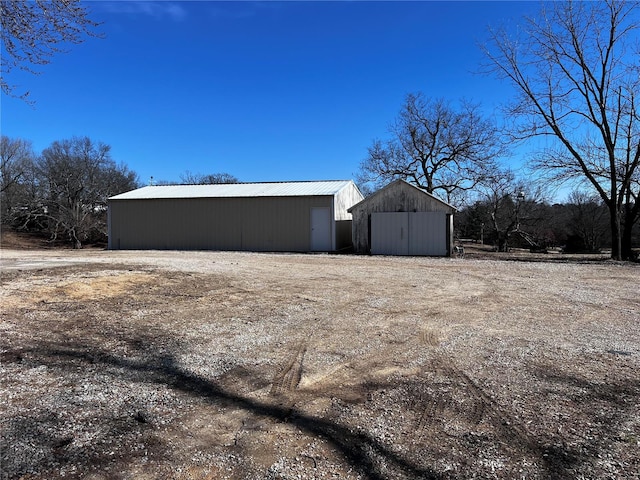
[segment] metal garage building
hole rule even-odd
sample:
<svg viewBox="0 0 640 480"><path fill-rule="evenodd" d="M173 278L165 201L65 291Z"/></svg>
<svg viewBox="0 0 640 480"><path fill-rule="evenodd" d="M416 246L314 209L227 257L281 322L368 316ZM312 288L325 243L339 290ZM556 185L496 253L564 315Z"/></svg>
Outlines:
<svg viewBox="0 0 640 480"><path fill-rule="evenodd" d="M455 208L447 203L403 180L396 180L349 209L353 216L353 245L356 253L365 253L391 255L407 255L450 256L453 248L453 215Z"/></svg>
<svg viewBox="0 0 640 480"><path fill-rule="evenodd" d="M351 247L351 214L346 210L364 198L354 183L350 181L332 181L155 186L148 186L109 198L108 223L109 249L186 249L306 252L311 251L337 251Z"/></svg>

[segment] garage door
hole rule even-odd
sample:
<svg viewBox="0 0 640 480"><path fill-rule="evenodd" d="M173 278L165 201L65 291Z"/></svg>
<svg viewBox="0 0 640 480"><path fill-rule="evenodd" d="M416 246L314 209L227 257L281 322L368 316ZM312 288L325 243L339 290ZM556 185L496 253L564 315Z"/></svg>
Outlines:
<svg viewBox="0 0 640 480"><path fill-rule="evenodd" d="M410 255L443 256L447 255L447 217L445 213L437 212L384 212L382 213L372 213L371 218L371 235L370 242L372 254L395 255Z"/></svg>
<svg viewBox="0 0 640 480"><path fill-rule="evenodd" d="M394 255L409 255L409 221L407 212L393 213L388 213L373 213L371 217L371 254Z"/></svg>

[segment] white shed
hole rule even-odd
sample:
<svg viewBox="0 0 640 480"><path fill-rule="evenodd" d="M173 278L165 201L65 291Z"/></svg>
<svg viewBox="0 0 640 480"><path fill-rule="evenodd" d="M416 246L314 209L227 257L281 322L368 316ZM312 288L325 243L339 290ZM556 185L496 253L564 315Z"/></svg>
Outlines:
<svg viewBox="0 0 640 480"><path fill-rule="evenodd" d="M355 205L348 210L353 215L352 230L354 250L359 253L398 255L450 256L453 248L453 215L456 209L447 203L403 180L396 180Z"/></svg>

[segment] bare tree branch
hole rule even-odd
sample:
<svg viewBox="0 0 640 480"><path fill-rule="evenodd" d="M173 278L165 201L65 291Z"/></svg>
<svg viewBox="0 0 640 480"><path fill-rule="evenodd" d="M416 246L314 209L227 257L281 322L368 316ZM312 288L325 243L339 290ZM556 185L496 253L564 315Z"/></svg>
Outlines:
<svg viewBox="0 0 640 480"><path fill-rule="evenodd" d="M50 63L54 55L65 52L65 45L81 43L86 36L99 36L95 29L99 24L89 19L87 9L80 4L80 0L0 0L0 10L2 49L2 65L0 69L0 84L2 92L7 95L14 96L15 86L8 83L5 77L15 68L34 74L39 74L37 67ZM16 96L26 100L30 92L26 92Z"/></svg>
<svg viewBox="0 0 640 480"><path fill-rule="evenodd" d="M378 186L399 178L405 179L428 192L435 194L450 202L463 192L473 188L495 168L497 158L504 154L504 146L500 140L500 135L496 126L481 116L479 106L468 102L462 102L458 111L443 99L427 99L421 94L409 94L390 131L392 137L384 142L376 139L369 149L367 158L361 163L359 180L364 183L373 183Z"/></svg>

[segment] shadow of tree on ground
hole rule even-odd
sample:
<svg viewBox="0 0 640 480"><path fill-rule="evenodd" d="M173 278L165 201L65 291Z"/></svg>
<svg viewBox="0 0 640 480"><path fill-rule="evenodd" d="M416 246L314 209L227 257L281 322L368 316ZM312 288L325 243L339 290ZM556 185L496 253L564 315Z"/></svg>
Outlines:
<svg viewBox="0 0 640 480"><path fill-rule="evenodd" d="M110 354L93 346L67 343L43 345L28 352L44 365L61 369L65 369L65 362L76 361L87 364L100 365L106 368L115 367L124 373L130 381L145 382L154 382L222 407L240 408L254 415L265 417L294 426L304 432L326 441L338 450L347 462L356 470L372 480L395 478L438 479L442 477L432 470L415 464L367 433L353 430L330 420L306 414L294 408L259 401L234 393L215 382L199 376L180 367L172 354L167 353L157 356L150 361L140 361ZM137 419L144 424L144 417ZM74 364L69 368L77 368ZM30 421L37 422L37 418Z"/></svg>
<svg viewBox="0 0 640 480"><path fill-rule="evenodd" d="M86 369L99 370L104 377L130 384L154 384L196 400L223 408L236 409L293 427L334 447L348 465L365 477L376 480L401 478L432 479L458 478L454 472L440 472L429 466L440 455L446 459L448 448L462 448L457 455L470 455L498 445L502 455L513 460L526 457L536 467L528 473L549 478L574 478L607 453L610 443L619 435L621 422L631 418L640 394L640 382L634 378L611 378L606 382L580 376L555 365L532 363L527 367L537 386L549 389L549 396L557 394L576 405L576 409L558 420L558 427L576 427L576 435L535 428L525 423L525 419L515 411L496 401L491 392L456 366L456 362L445 354L433 354L433 364L441 374L440 385L429 384L429 379L410 377L382 387L401 389L413 398L405 409L427 411L435 400L455 420L455 416L471 425L483 422L485 437L469 429L463 438L447 438L447 430L438 425L432 426L438 437L433 444L421 442L419 454L404 455L372 434L323 417L308 414L293 406L272 401L261 401L239 393L229 386L230 378L212 380L183 368L177 361L181 346L178 340L157 336L132 335L128 339L129 348L118 354L81 341L41 341L33 347L5 354L6 360L27 363L26 367L46 367L57 375L70 377ZM89 450L74 443L71 434L53 435L52 431L66 432L63 426L67 412L40 405L3 424L3 440L16 437L16 432L27 432L31 440L46 447L43 455L25 458L15 472L20 471L15 477L0 472L0 478L18 478L25 472L51 469L52 465L62 468L80 468L89 464L94 470L112 465L108 443L99 439ZM143 407L138 411L134 403L130 414L117 413L106 419L105 435L128 436L133 431L143 432L150 426ZM150 446L160 458L169 449L162 438L151 436L155 443ZM242 376L262 384L266 382L258 373L242 367ZM532 405L540 409L543 416L547 392L543 391ZM370 385L371 390L379 389L381 385ZM469 411L459 409L470 403ZM456 397L462 398L464 403L456 403ZM630 436L621 442L635 441Z"/></svg>

